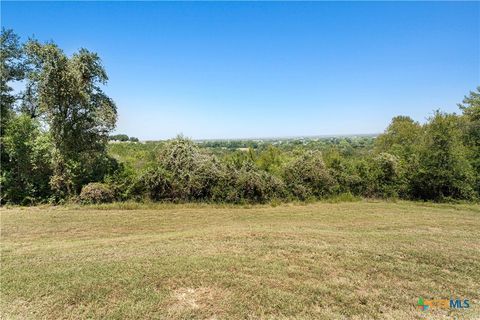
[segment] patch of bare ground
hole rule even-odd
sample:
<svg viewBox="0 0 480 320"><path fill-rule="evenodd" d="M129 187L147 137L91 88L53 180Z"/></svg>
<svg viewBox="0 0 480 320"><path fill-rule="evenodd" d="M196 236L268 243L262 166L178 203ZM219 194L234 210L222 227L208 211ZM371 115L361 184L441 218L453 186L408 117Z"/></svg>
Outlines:
<svg viewBox="0 0 480 320"><path fill-rule="evenodd" d="M198 287L196 288L186 287L174 289L172 295L167 304L168 314L169 315L176 318L181 317L186 314L197 313L204 315L209 319L217 319L225 316L224 304L228 299L228 293L226 290L215 287Z"/></svg>

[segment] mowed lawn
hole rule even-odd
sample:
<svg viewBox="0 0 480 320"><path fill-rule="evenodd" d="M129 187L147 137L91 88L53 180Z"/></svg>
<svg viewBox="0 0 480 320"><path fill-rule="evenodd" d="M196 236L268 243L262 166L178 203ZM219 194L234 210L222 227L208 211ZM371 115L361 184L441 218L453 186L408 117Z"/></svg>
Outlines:
<svg viewBox="0 0 480 320"><path fill-rule="evenodd" d="M162 205L128 210L111 207L46 207L1 209L1 319L197 319L284 318L307 319L443 319L446 315L469 319L480 319L480 205L438 205L403 202L394 203L361 201L346 203L320 203L301 205L230 207L199 205ZM419 297L470 299L470 309L420 311L415 307Z"/></svg>

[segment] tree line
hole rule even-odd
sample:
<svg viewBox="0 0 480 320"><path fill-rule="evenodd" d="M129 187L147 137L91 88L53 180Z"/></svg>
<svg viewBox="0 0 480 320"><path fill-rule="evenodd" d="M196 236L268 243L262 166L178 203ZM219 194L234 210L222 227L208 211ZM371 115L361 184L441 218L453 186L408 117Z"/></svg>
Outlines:
<svg viewBox="0 0 480 320"><path fill-rule="evenodd" d="M139 142L139 139L135 137L129 137L128 135L124 134L116 134L114 135L110 135L109 137L109 141L129 142Z"/></svg>
<svg viewBox="0 0 480 320"><path fill-rule="evenodd" d="M116 122L117 114L115 103L101 90L109 79L98 55L83 48L69 57L53 42L42 43L33 39L22 43L12 30L1 30L1 124L0 133L1 163L1 203L21 204L78 202L91 203L132 200L233 202L260 203L275 200L308 200L347 194L351 196L442 201L459 200L478 201L480 192L480 87L468 95L459 106L460 115L435 111L423 125L405 116L395 117L382 135L374 139L372 147L367 139L349 141L344 139L331 144L290 143L286 149L268 143L259 150L253 149L215 153L204 147L235 148L223 143L209 142L203 146L181 136L150 148L142 154L142 166L117 159L108 152L108 141L112 139L121 141L133 140L125 135L110 136ZM129 150L140 150L138 144L121 145ZM11 88L16 81L24 85L21 91ZM359 148L364 151L353 152Z"/></svg>

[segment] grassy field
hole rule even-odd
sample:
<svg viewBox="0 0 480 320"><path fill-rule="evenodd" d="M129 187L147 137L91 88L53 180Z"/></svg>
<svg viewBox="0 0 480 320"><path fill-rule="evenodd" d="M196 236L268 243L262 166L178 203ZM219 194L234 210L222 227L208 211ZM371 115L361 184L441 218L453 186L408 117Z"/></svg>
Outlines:
<svg viewBox="0 0 480 320"><path fill-rule="evenodd" d="M87 318L120 319L198 318L221 319L255 318L386 319L443 318L447 316L470 319L480 319L480 205L438 205L403 202L394 203L361 201L349 203L239 207L196 205L164 205L128 210L111 207L48 207L1 209L1 319L70 319ZM470 300L470 309L419 311L416 306L419 296L426 298L461 298Z"/></svg>

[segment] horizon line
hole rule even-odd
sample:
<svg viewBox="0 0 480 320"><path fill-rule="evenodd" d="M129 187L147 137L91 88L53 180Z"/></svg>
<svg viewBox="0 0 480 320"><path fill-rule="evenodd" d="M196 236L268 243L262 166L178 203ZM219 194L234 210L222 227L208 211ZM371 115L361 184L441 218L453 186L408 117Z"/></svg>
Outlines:
<svg viewBox="0 0 480 320"><path fill-rule="evenodd" d="M268 140L277 140L286 139L290 140L313 139L331 138L350 137L376 137L382 133L362 133L360 134L336 134L314 135L285 136L255 137L224 138L191 138L178 133L175 137L164 139L142 139L139 141L146 142L167 141L175 138L179 136L183 136L196 142L213 141L230 141L253 140L265 141Z"/></svg>

